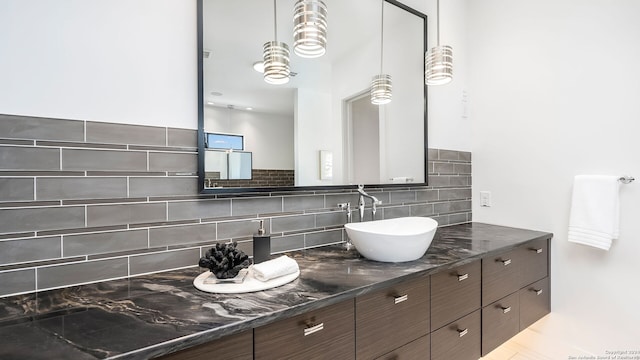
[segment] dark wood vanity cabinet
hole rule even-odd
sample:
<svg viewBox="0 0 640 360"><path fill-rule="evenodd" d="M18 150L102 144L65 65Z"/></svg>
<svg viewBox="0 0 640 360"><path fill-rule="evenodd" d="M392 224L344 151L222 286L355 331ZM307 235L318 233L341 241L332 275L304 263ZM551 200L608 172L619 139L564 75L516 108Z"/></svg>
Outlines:
<svg viewBox="0 0 640 360"><path fill-rule="evenodd" d="M549 277L546 277L541 280L524 287L519 291L520 311L520 332L550 312L550 284Z"/></svg>
<svg viewBox="0 0 640 360"><path fill-rule="evenodd" d="M253 359L253 330L248 330L237 334L231 335L200 345L196 346L170 354L156 358L154 359L169 360L209 360L215 358L222 358L230 360L249 360Z"/></svg>
<svg viewBox="0 0 640 360"><path fill-rule="evenodd" d="M519 301L517 292L496 301L482 309L482 348L492 350L512 337L520 331L519 322Z"/></svg>
<svg viewBox="0 0 640 360"><path fill-rule="evenodd" d="M548 252L549 242L546 238L539 240L533 241L518 248L520 259L521 257L521 268L520 272L521 276L520 283L520 287L523 287L544 278L548 276L549 272L549 250Z"/></svg>
<svg viewBox="0 0 640 360"><path fill-rule="evenodd" d="M431 335L431 360L450 360L454 359L459 360L476 360L480 358L481 340L481 314L479 309L472 313L457 320L435 331Z"/></svg>
<svg viewBox="0 0 640 360"><path fill-rule="evenodd" d="M550 237L528 242L515 248L450 268L446 268L430 275L421 275L394 285L335 304L271 323L260 327L166 356L161 359L201 359L220 358L241 360L252 359L411 360L477 360L550 312L549 247Z"/></svg>
<svg viewBox="0 0 640 360"><path fill-rule="evenodd" d="M431 359L477 360L480 356L481 324L480 310L481 306L481 260L476 260L471 263L444 270L431 276L431 338L432 342Z"/></svg>
<svg viewBox="0 0 640 360"><path fill-rule="evenodd" d="M415 340L426 336L429 332L430 299L429 286L429 276L421 276L421 277L407 281L376 292L357 297L355 303L356 359L375 359ZM423 341L410 346L411 350L404 349L406 353L419 352L428 358L429 350L428 341ZM394 359L413 359L405 355L400 356L400 351ZM422 343L427 344L419 349Z"/></svg>
<svg viewBox="0 0 640 360"><path fill-rule="evenodd" d="M483 284L482 289L482 355L484 356L506 341L550 312L549 279L549 239L538 239L527 243L509 251L493 256L489 256L482 259Z"/></svg>
<svg viewBox="0 0 640 360"><path fill-rule="evenodd" d="M254 329L254 353L255 359L353 359L355 355L354 308L354 300L348 300L343 302L312 311L263 326Z"/></svg>
<svg viewBox="0 0 640 360"><path fill-rule="evenodd" d="M480 260L476 260L471 263L442 271L431 276L431 331L434 331L480 308L481 280L481 265Z"/></svg>
<svg viewBox="0 0 640 360"><path fill-rule="evenodd" d="M428 360L430 355L430 335L426 335L413 341L403 346L375 359L377 360L411 360L415 359Z"/></svg>
<svg viewBox="0 0 640 360"><path fill-rule="evenodd" d="M521 253L516 249L496 255L482 258L482 307L487 306L505 296L518 290L521 286L520 261L518 257Z"/></svg>

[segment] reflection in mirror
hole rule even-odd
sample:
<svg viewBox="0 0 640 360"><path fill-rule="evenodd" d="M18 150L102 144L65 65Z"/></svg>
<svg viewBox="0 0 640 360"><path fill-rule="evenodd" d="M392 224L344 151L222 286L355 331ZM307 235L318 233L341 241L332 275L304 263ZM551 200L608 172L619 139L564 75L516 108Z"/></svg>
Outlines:
<svg viewBox="0 0 640 360"><path fill-rule="evenodd" d="M291 54L291 80L285 85L266 84L261 73L254 70L253 65L261 60L263 43L273 40L273 3L259 0L230 1L226 0L202 0L201 44L203 53L201 69L201 106L199 124L199 173L202 187L216 191L256 191L305 187L349 187L354 184L426 184L426 88L424 84L424 52L426 48L426 16L395 1L361 0L325 0L329 11L328 45L326 54L319 58L307 59ZM209 146L207 133L243 136L243 151L250 154L250 160L237 163L244 170L232 170L228 155L236 153L238 149L214 148ZM393 101L385 105L372 105L369 100L370 79L379 72L382 59L385 71L393 76ZM295 0L278 0L278 40L292 44L292 15ZM380 59L380 34L382 5L384 8L384 53ZM243 179L233 178L232 171L237 171Z"/></svg>

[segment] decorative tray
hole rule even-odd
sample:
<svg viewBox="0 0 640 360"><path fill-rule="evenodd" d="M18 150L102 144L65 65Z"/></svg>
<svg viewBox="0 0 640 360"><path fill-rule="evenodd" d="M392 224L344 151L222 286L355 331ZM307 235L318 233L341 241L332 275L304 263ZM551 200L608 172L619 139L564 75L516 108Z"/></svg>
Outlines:
<svg viewBox="0 0 640 360"><path fill-rule="evenodd" d="M250 268L241 270L237 277L232 279L216 279L214 275L209 271L204 272L195 278L193 283L196 288L202 291L213 293L222 293L229 294L255 292L269 289L284 285L297 279L300 275L300 271L272 279L265 282L256 279L253 274L252 267L248 267ZM233 280L243 275L243 270L245 273L242 282L233 282ZM224 282L219 281L224 280Z"/></svg>

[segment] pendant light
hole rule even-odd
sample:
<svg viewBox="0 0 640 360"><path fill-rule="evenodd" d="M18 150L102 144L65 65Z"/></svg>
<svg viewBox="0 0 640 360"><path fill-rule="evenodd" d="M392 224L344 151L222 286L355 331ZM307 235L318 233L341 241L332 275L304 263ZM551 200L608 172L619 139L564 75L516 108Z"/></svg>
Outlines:
<svg viewBox="0 0 640 360"><path fill-rule="evenodd" d="M277 11L276 0L274 0L274 41L266 42L263 47L264 81L271 84L284 84L288 82L290 73L289 56L289 48L286 43L277 41Z"/></svg>
<svg viewBox="0 0 640 360"><path fill-rule="evenodd" d="M392 100L392 84L391 75L383 73L383 60L384 28L384 0L383 0L381 8L381 28L380 63L380 74L373 77L371 84L371 103L377 105L387 104Z"/></svg>
<svg viewBox="0 0 640 360"><path fill-rule="evenodd" d="M440 14L439 0L437 0L437 45L429 50L425 56L425 85L441 85L449 83L453 77L453 62L452 47L448 45L440 45L440 22L439 18Z"/></svg>
<svg viewBox="0 0 640 360"><path fill-rule="evenodd" d="M315 58L324 55L326 51L327 33L327 8L325 3L321 0L297 0L294 6L294 28L293 32L294 40L294 51L298 56L306 58Z"/></svg>

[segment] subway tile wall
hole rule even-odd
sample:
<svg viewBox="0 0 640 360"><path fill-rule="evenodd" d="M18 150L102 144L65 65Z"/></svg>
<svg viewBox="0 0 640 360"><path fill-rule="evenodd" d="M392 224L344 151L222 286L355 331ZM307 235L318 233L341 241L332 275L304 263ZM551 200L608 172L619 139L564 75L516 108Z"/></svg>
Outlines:
<svg viewBox="0 0 640 360"><path fill-rule="evenodd" d="M203 252L217 242L234 240L250 255L252 251L251 237L257 228L256 218L264 218L272 237L273 253L343 242L346 236L342 228L347 216L336 207L343 202L357 203L357 194L351 190L279 192L229 195L198 195L196 130L96 122L0 115L0 297L194 266ZM429 148L429 186L406 186L389 189L368 189L384 203L375 216L380 219L407 216L432 216L443 226L471 221L471 153Z"/></svg>

